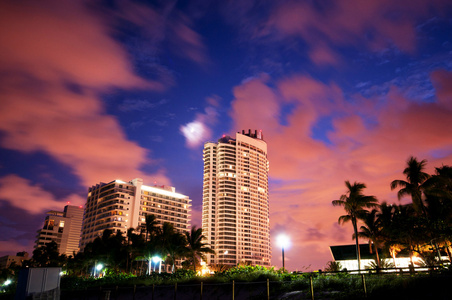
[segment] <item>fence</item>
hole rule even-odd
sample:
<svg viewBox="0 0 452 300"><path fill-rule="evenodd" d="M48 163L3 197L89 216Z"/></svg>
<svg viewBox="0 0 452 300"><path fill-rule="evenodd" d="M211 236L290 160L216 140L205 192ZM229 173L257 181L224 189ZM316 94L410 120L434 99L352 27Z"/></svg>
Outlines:
<svg viewBox="0 0 452 300"><path fill-rule="evenodd" d="M77 291L61 291L61 299L74 299L93 300L97 299L108 300L136 300L140 299L155 300L166 299L164 300L209 299L241 300L246 299L274 299L286 293L293 298L304 299L334 298L334 294L342 292L338 284L341 276L326 276L335 273L345 274L344 270L339 272L325 272L305 273L299 280L289 281L264 281L248 282L234 281L226 283L211 283L207 282L159 285L123 287L119 286L94 288ZM369 285L368 280L372 282L390 275L400 278L409 278L416 273L435 275L437 271L436 267L428 268L401 269L399 268L383 269L378 273L374 270L362 270L360 274L347 276L348 284L352 285L356 296L364 298L368 296ZM326 287L333 279L337 281L332 291L331 287ZM449 273L446 278L450 281L451 277Z"/></svg>

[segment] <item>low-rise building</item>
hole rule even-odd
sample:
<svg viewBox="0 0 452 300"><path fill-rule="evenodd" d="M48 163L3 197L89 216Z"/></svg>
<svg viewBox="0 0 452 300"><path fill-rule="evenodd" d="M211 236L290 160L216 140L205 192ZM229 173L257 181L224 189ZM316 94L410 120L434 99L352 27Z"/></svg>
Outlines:
<svg viewBox="0 0 452 300"><path fill-rule="evenodd" d="M356 245L344 245L330 246L331 253L335 262L339 262L342 268L351 271L358 270L358 265L356 251ZM384 262L386 266L390 265L393 268L403 268L401 269L409 268L412 260L416 267L422 265L422 258L416 255L410 258L408 251L401 251L392 257L389 252L382 249L378 249L380 260ZM361 269L372 268L375 266L375 249L373 245L371 250L368 244L360 244L359 246L361 258ZM441 252L441 259L444 261L448 260L446 253Z"/></svg>
<svg viewBox="0 0 452 300"><path fill-rule="evenodd" d="M26 252L19 252L15 255L8 255L0 257L0 269L3 269L8 268L13 264L15 264L17 266L22 266L23 262L29 259L29 254Z"/></svg>
<svg viewBox="0 0 452 300"><path fill-rule="evenodd" d="M53 241L57 243L59 253L69 256L79 251L79 246L83 215L83 207L79 206L66 205L63 211L48 211L45 219L43 227L37 231L37 237L35 245L35 249Z"/></svg>

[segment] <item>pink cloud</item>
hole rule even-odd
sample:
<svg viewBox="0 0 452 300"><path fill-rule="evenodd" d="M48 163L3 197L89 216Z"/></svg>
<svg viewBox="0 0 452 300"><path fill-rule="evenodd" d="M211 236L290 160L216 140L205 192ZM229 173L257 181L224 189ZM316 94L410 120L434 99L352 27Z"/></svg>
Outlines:
<svg viewBox="0 0 452 300"><path fill-rule="evenodd" d="M148 47L152 47L152 51L156 53L160 52L160 44L164 42L168 42L173 46L171 50L174 54L194 62L202 66L206 64L209 60L204 43L203 44L202 36L193 29L194 26L188 16L178 10L172 2L161 3L160 7L156 7L149 5L145 5L130 1L122 1L116 4L121 8L116 14L119 18L123 18L140 26L146 33L150 41Z"/></svg>
<svg viewBox="0 0 452 300"><path fill-rule="evenodd" d="M32 185L28 180L15 175L7 175L7 176L0 178L0 198L4 201L9 202L10 205L26 211L31 214L41 214L46 211L55 210L61 211L68 201L72 205L82 205L85 203L86 199L75 194L68 195L66 198L58 200L50 193L41 188L39 185Z"/></svg>
<svg viewBox="0 0 452 300"><path fill-rule="evenodd" d="M231 114L234 120L234 130L261 127L269 148L270 172L270 201L272 234L277 228L284 228L294 240L292 250L307 255L294 255L288 264L291 269L298 269L311 264L313 269L322 268L331 257L328 246L335 244L351 244L352 225L338 226L337 218L345 212L340 208L332 207L331 202L346 192L344 180L363 182L367 184L366 194L377 196L380 201L397 202L396 192L390 190L389 183L395 179L403 179L402 171L408 156L413 155L428 160L428 172L433 172L434 168L443 164L452 165L452 128L448 126L452 110L450 106L452 77L450 72L439 71L432 73L432 81L437 90L438 101L430 103L411 102L403 97L403 92L391 87L385 103L357 96L351 101L344 101L341 89L334 84L324 84L306 76L293 76L275 84L269 80L255 79L235 88ZM312 129L322 117L331 118L333 128L328 132L329 143L313 138ZM288 102L293 106L283 122L279 113ZM280 265L278 245L273 244L274 254L273 264ZM439 150L444 154L441 158L433 155Z"/></svg>
<svg viewBox="0 0 452 300"><path fill-rule="evenodd" d="M381 50L393 45L402 51L412 53L416 51L416 24L419 19L429 17L432 11L440 13L449 5L448 1L406 1L376 0L374 1L338 1L315 5L309 2L295 1L290 1L278 6L270 16L265 27L261 30L260 34L265 36L277 32L279 38L296 36L302 38L310 46L309 56L313 62L319 65L326 64L336 65L341 61L331 48L334 46L353 45L362 46L375 51ZM318 48L319 43L325 46Z"/></svg>
<svg viewBox="0 0 452 300"><path fill-rule="evenodd" d="M17 240L12 240L4 241L0 240L0 255L4 256L5 255L14 255L18 252L24 251L28 253L30 257L33 250L34 245L34 241L29 240L24 244ZM12 253L13 249L18 250L14 253Z"/></svg>
<svg viewBox="0 0 452 300"><path fill-rule="evenodd" d="M437 91L438 102L443 106L447 107L449 110L452 109L452 85L450 84L452 81L452 73L444 70L437 70L432 73L431 76L433 80L433 83Z"/></svg>
<svg viewBox="0 0 452 300"><path fill-rule="evenodd" d="M81 180L84 185L89 185L118 178L126 180L137 177L164 183L168 182L163 170L150 174L139 171L143 165L153 163L148 157L148 151L133 142L128 140L118 121L106 113L98 94L111 88L141 88L160 90L165 86L163 82L146 80L135 75L127 54L120 44L110 37L110 31L105 16L96 14L86 8L82 2L64 3L60 1L44 4L31 1L17 2L1 2L0 8L0 71L8 76L2 76L0 91L4 104L0 113L0 130L5 134L0 142L5 148L26 152L42 151L71 167L73 171ZM68 83L74 85L75 89L66 87Z"/></svg>
<svg viewBox="0 0 452 300"><path fill-rule="evenodd" d="M154 174L146 174L139 170L141 166L151 162L147 157L147 150L128 140L118 122L115 118L104 113L100 100L93 96L76 94L57 86L41 91L28 88L21 89L21 85L9 85L4 91L2 96L7 104L0 112L1 123L0 128L5 134L1 142L3 147L26 152L43 151L69 166L85 185L91 185L101 181L109 181L119 177L126 180L137 177L146 178L164 183L168 181L162 173Z"/></svg>
<svg viewBox="0 0 452 300"><path fill-rule="evenodd" d="M308 55L311 60L311 61L320 66L329 65L339 65L341 61L340 56L339 58L338 54L331 50L331 48L327 46L323 46L317 45L310 50Z"/></svg>
<svg viewBox="0 0 452 300"><path fill-rule="evenodd" d="M265 75L261 78L254 78L247 81L240 86L234 88L234 93L235 99L232 103L232 111L231 116L235 121L235 126L234 131L245 129L256 128L265 130L278 124L277 120L279 116L280 112L277 96L272 89L266 85L266 77Z"/></svg>
<svg viewBox="0 0 452 300"><path fill-rule="evenodd" d="M58 1L45 5L31 1L19 2L2 2L0 9L0 62L2 69L11 72L18 72L25 69L27 74L46 81L58 82L65 80L87 87L104 88L109 86L128 87L143 87L162 89L163 85L158 82L152 82L144 80L134 74L125 50L109 36L109 30L99 17L85 8L81 2L62 3Z"/></svg>
<svg viewBox="0 0 452 300"><path fill-rule="evenodd" d="M177 37L171 39L174 45L174 53L178 55L183 55L195 62L202 65L208 62L209 60L206 54L205 48L200 34L193 30L190 20L185 16L183 14L179 14L179 18L171 24L171 31L170 36Z"/></svg>

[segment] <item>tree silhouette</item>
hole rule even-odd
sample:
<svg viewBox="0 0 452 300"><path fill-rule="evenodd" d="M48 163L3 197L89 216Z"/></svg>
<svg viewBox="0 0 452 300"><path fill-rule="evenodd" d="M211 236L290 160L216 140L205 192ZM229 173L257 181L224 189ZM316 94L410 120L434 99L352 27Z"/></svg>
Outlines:
<svg viewBox="0 0 452 300"><path fill-rule="evenodd" d="M416 157L410 157L407 161L407 166L402 173L406 176L407 180L395 180L390 183L391 191L399 187L400 189L397 194L399 200L405 196L411 196L414 208L416 212L426 215L426 211L425 206L422 199L422 191L424 187L421 185L431 176L424 172L425 166L427 161L423 160L419 162Z"/></svg>
<svg viewBox="0 0 452 300"><path fill-rule="evenodd" d="M185 253L185 247L187 243L185 236L175 230L173 225L169 222L165 222L162 227L158 235L159 244L161 245L161 251L167 255L167 259L164 261L171 264L171 269L173 273L176 268L175 262L178 258L182 257Z"/></svg>
<svg viewBox="0 0 452 300"><path fill-rule="evenodd" d="M61 266L65 263L67 259L65 255L60 255L58 249L58 245L54 240L42 246L36 248L33 252L32 265L36 267L54 267Z"/></svg>
<svg viewBox="0 0 452 300"><path fill-rule="evenodd" d="M202 241L204 238L201 228L196 228L196 226L193 226L190 232L185 232L187 243L186 247L187 255L190 258L193 265L193 269L196 274L196 266L198 258L205 259L205 254L211 253L214 254L216 253L204 243Z"/></svg>
<svg viewBox="0 0 452 300"><path fill-rule="evenodd" d="M351 185L349 181L344 181L347 188L346 194L341 195L340 199L332 201L333 206L342 206L347 214L339 217L338 222L339 224L343 224L351 220L353 227L354 231L354 235L356 243L356 249L358 265L358 270L362 269L361 268L361 260L359 248L358 235L357 223L358 219L363 219L368 212L365 208L373 208L378 206L377 199L373 196L365 196L362 191L366 188L366 184L357 182Z"/></svg>
<svg viewBox="0 0 452 300"><path fill-rule="evenodd" d="M379 269L380 267L380 259L379 255L378 250L380 244L381 236L381 232L380 227L377 221L376 215L378 211L374 208L370 213L366 214L363 220L364 225L360 227L360 231L358 233L358 237L364 238L368 239L369 243L369 248L372 254L373 249L371 248L373 244L375 248L376 262Z"/></svg>

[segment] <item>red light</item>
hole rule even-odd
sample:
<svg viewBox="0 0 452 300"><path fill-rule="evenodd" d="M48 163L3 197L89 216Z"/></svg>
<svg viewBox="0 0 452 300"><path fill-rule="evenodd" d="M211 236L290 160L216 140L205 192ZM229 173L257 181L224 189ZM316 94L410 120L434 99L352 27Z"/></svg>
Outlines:
<svg viewBox="0 0 452 300"><path fill-rule="evenodd" d="M223 137L224 139L225 135L224 133L222 137Z"/></svg>
<svg viewBox="0 0 452 300"><path fill-rule="evenodd" d="M84 208L81 206L79 206L79 208Z"/></svg>
<svg viewBox="0 0 452 300"><path fill-rule="evenodd" d="M70 201L67 201L67 204L70 204Z"/></svg>

